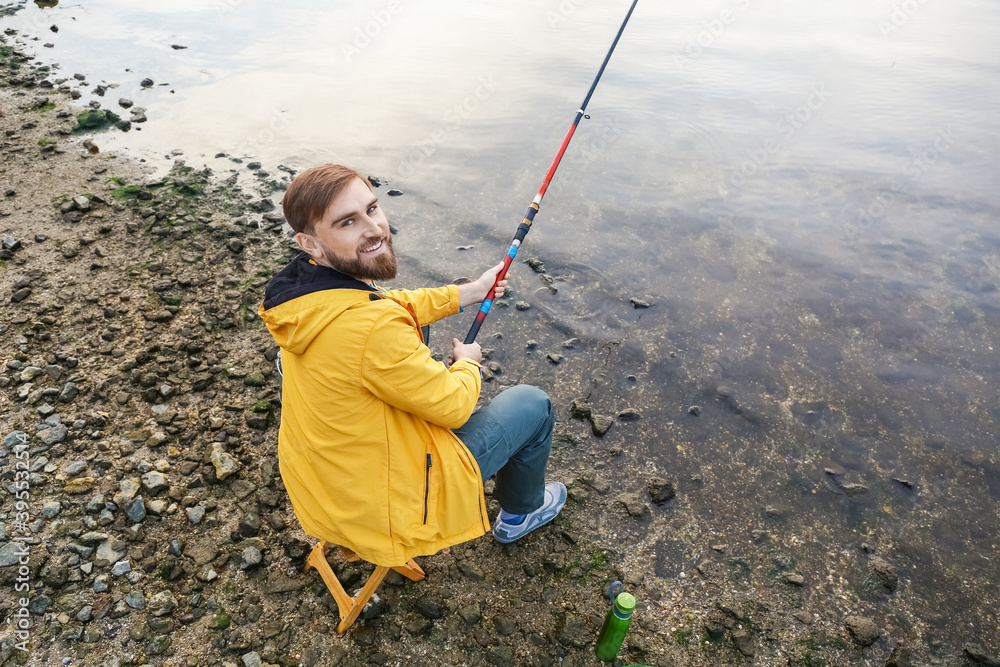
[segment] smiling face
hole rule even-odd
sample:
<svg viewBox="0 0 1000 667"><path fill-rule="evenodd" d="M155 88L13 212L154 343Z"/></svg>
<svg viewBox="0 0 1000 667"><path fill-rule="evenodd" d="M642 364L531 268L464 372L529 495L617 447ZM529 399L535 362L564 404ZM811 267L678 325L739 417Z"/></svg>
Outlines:
<svg viewBox="0 0 1000 667"><path fill-rule="evenodd" d="M396 262L388 222L371 189L360 178L356 178L332 200L321 218L306 232L298 232L295 237L300 246L318 263L370 284L372 280L388 280L396 277Z"/></svg>

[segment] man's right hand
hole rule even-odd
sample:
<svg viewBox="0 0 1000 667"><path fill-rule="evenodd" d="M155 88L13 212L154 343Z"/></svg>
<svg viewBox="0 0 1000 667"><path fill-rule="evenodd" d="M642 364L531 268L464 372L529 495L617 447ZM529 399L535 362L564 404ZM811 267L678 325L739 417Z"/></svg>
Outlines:
<svg viewBox="0 0 1000 667"><path fill-rule="evenodd" d="M452 364L460 359L467 358L480 363L482 359L482 353L481 348L478 342L474 342L470 344L464 344L458 338L453 338L453 345Z"/></svg>

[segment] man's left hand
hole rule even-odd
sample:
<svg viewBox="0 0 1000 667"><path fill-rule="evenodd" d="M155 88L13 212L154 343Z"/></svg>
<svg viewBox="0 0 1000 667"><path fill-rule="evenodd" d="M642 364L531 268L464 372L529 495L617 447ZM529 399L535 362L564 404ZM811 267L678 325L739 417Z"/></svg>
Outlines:
<svg viewBox="0 0 1000 667"><path fill-rule="evenodd" d="M460 304L463 308L480 302L484 300L493 286L497 275L503 267L503 261L483 273L481 277L475 281L459 286L460 300ZM506 277L497 283L494 298L499 298L503 296L508 282Z"/></svg>

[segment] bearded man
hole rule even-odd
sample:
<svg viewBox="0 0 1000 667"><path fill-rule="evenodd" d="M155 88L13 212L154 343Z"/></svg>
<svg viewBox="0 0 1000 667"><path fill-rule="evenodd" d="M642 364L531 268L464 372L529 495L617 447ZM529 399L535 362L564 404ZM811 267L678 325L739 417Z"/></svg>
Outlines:
<svg viewBox="0 0 1000 667"><path fill-rule="evenodd" d="M544 483L555 417L549 399L540 389L524 385L508 389L474 413L481 389L481 346L454 341L450 368L432 359L420 328L483 301L502 266L497 265L469 284L411 290L385 290L374 282L394 279L397 264L387 219L367 180L348 167L328 164L305 171L292 182L281 205L302 252L270 282L259 312L281 350L282 404L278 451L281 475L296 514L306 534L350 549L369 562L391 567L480 536L489 530L482 481L496 474L495 497L502 508L492 530L497 541L511 542L553 519L565 504L566 489L560 482ZM502 296L507 281L499 282L495 296Z"/></svg>

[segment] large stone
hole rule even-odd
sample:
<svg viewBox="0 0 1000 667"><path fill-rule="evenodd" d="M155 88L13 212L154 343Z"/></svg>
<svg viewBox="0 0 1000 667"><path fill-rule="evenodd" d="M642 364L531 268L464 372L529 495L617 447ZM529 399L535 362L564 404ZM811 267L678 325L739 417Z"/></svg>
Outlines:
<svg viewBox="0 0 1000 667"><path fill-rule="evenodd" d="M592 642L594 633L590 629L583 618L571 612L566 612L558 616L555 629L556 633L556 638L562 645L578 648L584 648Z"/></svg>
<svg viewBox="0 0 1000 667"><path fill-rule="evenodd" d="M274 594L295 591L301 589L303 585L302 581L288 577L279 573L276 573L270 577L264 588L267 594Z"/></svg>
<svg viewBox="0 0 1000 667"><path fill-rule="evenodd" d="M149 600L147 606L150 614L154 616L165 616L170 614L177 609L178 604L171 591L163 591L152 596Z"/></svg>
<svg viewBox="0 0 1000 667"><path fill-rule="evenodd" d="M98 546L96 553L96 565L103 567L116 563L123 559L127 554L128 548L126 543L116 539L107 539Z"/></svg>
<svg viewBox="0 0 1000 667"><path fill-rule="evenodd" d="M870 573L875 580L890 591L895 591L898 585L898 575L895 568L886 560L878 556L874 556L870 558L868 565Z"/></svg>
<svg viewBox="0 0 1000 667"><path fill-rule="evenodd" d="M651 498L655 503L661 503L666 502L674 498L676 494L673 484L669 481L665 479L656 477L650 480L648 484L648 491Z"/></svg>
<svg viewBox="0 0 1000 667"><path fill-rule="evenodd" d="M157 495L169 489L166 477L163 473L152 471L144 474L141 479L143 488L152 495Z"/></svg>
<svg viewBox="0 0 1000 667"><path fill-rule="evenodd" d="M236 473L240 468L239 463L228 453L224 449L221 443L214 443L211 455L211 461L216 471L217 478L221 481Z"/></svg>
<svg viewBox="0 0 1000 667"><path fill-rule="evenodd" d="M70 480L64 487L64 492L71 495L81 494L90 492L94 487L97 481L92 477L83 477Z"/></svg>
<svg viewBox="0 0 1000 667"><path fill-rule="evenodd" d="M881 633L877 625L872 619L855 615L849 616L845 619L845 626L858 644L863 647L867 647L873 644L879 638Z"/></svg>
<svg viewBox="0 0 1000 667"><path fill-rule="evenodd" d="M25 544L18 542L9 542L0 547L0 567L8 567L17 564L22 558L27 559L30 553L30 548Z"/></svg>
<svg viewBox="0 0 1000 667"><path fill-rule="evenodd" d="M125 510L128 517L135 523L140 523L147 517L144 500L140 495L130 503Z"/></svg>
<svg viewBox="0 0 1000 667"><path fill-rule="evenodd" d="M39 431L37 436L40 441L47 446L51 446L64 441L67 437L68 431L67 427L60 423L59 425Z"/></svg>

